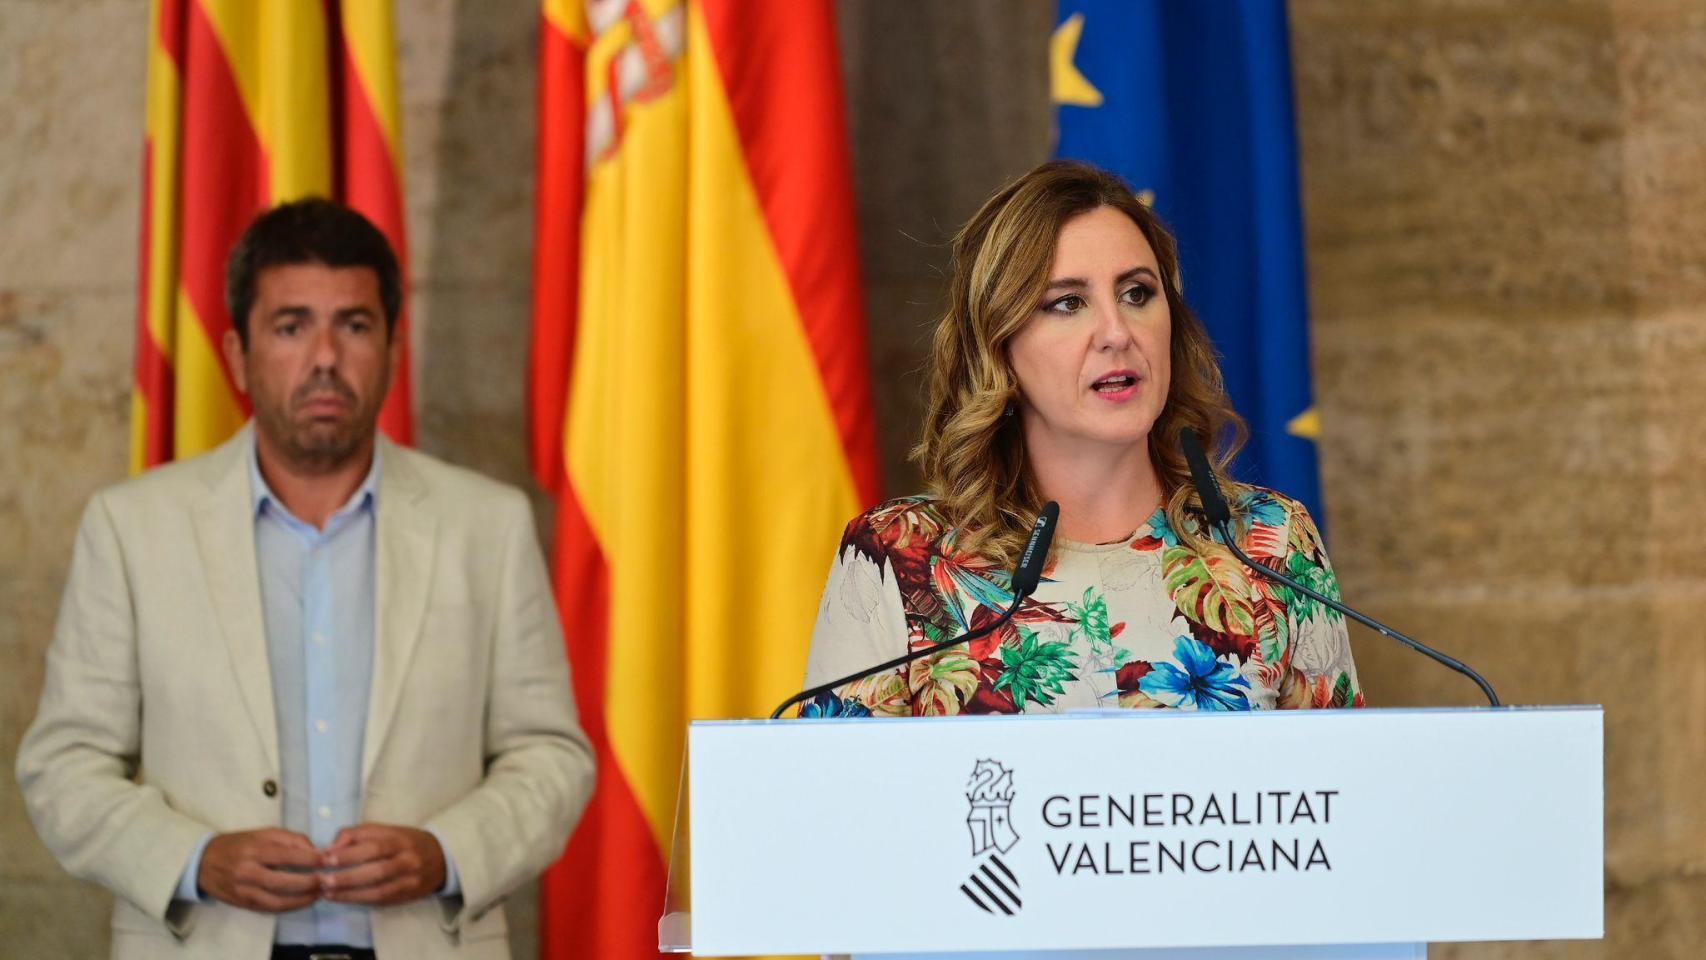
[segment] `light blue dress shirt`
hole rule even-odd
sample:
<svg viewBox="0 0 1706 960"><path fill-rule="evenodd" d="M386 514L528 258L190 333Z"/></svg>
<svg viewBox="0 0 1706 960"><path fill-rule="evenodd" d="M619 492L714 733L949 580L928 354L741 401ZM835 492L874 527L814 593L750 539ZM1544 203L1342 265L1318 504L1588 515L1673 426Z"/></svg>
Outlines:
<svg viewBox="0 0 1706 960"><path fill-rule="evenodd" d="M379 454L356 493L318 529L292 515L266 485L252 447L249 456L257 560L278 728L283 828L306 835L319 849L329 846L341 829L361 822L361 754L373 672L376 582L375 542ZM304 909L279 915L275 943L373 946L368 907L321 900ZM179 883L177 899L206 902L196 885L200 861L211 833L198 844ZM458 875L446 849L446 882L439 895L452 896L460 892Z"/></svg>

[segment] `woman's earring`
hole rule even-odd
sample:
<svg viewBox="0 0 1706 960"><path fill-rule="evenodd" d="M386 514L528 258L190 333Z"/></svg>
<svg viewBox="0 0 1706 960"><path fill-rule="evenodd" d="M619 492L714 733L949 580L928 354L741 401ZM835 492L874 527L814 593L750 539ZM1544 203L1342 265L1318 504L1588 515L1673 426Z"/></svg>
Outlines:
<svg viewBox="0 0 1706 960"><path fill-rule="evenodd" d="M1006 404L1004 411L1004 417L1011 417L1015 415L1016 411L1016 403L1011 399L1009 399Z"/></svg>

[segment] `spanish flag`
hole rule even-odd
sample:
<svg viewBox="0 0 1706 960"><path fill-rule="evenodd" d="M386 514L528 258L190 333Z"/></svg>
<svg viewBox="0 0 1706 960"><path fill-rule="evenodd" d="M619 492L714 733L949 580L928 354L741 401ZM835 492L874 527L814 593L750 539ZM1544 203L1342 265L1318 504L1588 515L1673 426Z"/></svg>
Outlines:
<svg viewBox="0 0 1706 960"><path fill-rule="evenodd" d="M132 411L132 471L207 450L230 436L249 415L246 400L237 392L221 359L221 340L232 326L223 301L226 258L249 221L263 209L312 194L337 199L362 212L384 232L405 265L395 47L391 0L151 0L148 43L143 202L137 343ZM397 442L412 442L407 352L381 414L381 427ZM407 344L407 328L400 323L396 334Z"/></svg>
<svg viewBox="0 0 1706 960"><path fill-rule="evenodd" d="M599 750L599 788L563 859L543 880L541 954L552 959L654 957L688 720L760 716L798 687L823 579L845 522L876 499L878 481L850 175L831 0L755 4L734 0L546 0L543 13L532 378L533 454L539 480L558 497L555 579L584 723Z"/></svg>

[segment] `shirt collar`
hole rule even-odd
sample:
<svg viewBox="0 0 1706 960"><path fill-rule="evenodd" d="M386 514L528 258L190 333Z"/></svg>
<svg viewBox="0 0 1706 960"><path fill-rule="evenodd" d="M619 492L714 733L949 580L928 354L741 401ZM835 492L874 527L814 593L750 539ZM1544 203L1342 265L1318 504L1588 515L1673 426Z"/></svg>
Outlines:
<svg viewBox="0 0 1706 960"><path fill-rule="evenodd" d="M381 445L375 444L373 460L363 481L347 502L331 515L325 529L330 530L337 521L347 514L359 509L376 507L380 464L382 454ZM268 486L259 467L256 443L251 437L248 454L251 483L251 498L253 514L257 516L266 510L276 510L292 520L296 519Z"/></svg>

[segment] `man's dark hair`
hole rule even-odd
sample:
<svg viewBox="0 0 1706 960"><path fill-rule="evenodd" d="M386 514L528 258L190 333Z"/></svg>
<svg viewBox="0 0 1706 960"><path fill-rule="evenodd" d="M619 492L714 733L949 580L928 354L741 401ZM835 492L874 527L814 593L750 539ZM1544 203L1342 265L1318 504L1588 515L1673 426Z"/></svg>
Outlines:
<svg viewBox="0 0 1706 960"><path fill-rule="evenodd" d="M402 299L400 271L396 256L383 233L362 214L341 204L321 198L309 198L279 205L257 216L246 229L229 257L226 274L226 303L232 323L245 350L249 343L248 317L254 303L257 276L268 267L319 263L332 268L365 267L376 272L388 334L394 334Z"/></svg>

